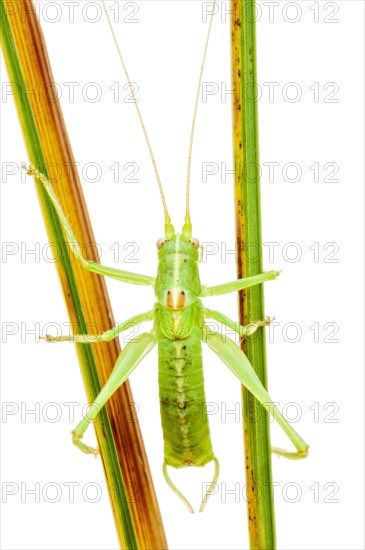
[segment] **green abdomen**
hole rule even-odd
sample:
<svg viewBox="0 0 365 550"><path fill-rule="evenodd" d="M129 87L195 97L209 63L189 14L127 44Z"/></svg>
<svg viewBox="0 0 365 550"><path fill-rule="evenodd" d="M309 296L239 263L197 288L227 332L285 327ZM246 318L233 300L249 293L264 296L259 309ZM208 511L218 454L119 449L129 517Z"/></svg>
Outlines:
<svg viewBox="0 0 365 550"><path fill-rule="evenodd" d="M169 339L161 331L158 338L160 404L164 443L164 454L166 464L178 468L188 466L203 466L213 459L213 454L206 412L206 402L205 398L201 343L200 339L201 333L199 327L194 326L186 338L175 340Z"/></svg>

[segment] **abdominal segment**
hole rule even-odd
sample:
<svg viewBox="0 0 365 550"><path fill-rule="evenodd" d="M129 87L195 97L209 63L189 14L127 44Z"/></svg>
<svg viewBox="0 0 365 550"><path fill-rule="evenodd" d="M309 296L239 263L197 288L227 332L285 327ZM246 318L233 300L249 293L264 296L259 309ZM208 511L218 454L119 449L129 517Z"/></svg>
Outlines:
<svg viewBox="0 0 365 550"><path fill-rule="evenodd" d="M202 364L202 354L200 336L200 330L196 326L188 337L180 340L172 340L165 337L160 333L158 348L159 356L159 383L161 416L164 441L164 454L166 464L178 468L189 466L203 466L213 459L213 454L207 417Z"/></svg>

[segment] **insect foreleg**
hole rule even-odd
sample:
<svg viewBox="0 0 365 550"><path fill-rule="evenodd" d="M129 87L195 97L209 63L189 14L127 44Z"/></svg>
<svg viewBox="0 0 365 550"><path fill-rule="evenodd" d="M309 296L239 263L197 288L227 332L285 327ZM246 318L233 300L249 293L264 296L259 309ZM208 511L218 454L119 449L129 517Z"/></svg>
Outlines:
<svg viewBox="0 0 365 550"><path fill-rule="evenodd" d="M127 379L133 371L147 354L152 350L156 343L154 332L149 333L143 333L138 337L138 341L128 343L119 356L109 378L97 397L90 406L87 413L72 433L72 441L83 452L96 455L98 450L90 447L83 443L81 440L90 423L94 420L102 408L112 395Z"/></svg>
<svg viewBox="0 0 365 550"><path fill-rule="evenodd" d="M294 459L305 458L308 454L308 445L285 419L278 409L273 403L269 395L262 384L245 354L232 340L227 338L224 342L218 333L211 333L207 327L205 327L204 336L204 340L208 345L236 376L240 381L256 398L263 406L274 418L288 436L296 448L298 452L290 452L276 448L271 449L273 452L287 458Z"/></svg>
<svg viewBox="0 0 365 550"><path fill-rule="evenodd" d="M253 334L259 327L266 326L270 325L272 319L270 317L266 317L262 320L252 322L245 326L240 325L240 324L235 322L220 312L215 310L211 310L207 308L204 308L204 313L205 319L212 319L216 321L225 325L233 330L241 336L249 336Z"/></svg>
<svg viewBox="0 0 365 550"><path fill-rule="evenodd" d="M127 283L139 285L149 285L153 286L155 281L155 277L125 271L110 267L105 266L86 259L81 252L81 248L72 229L54 192L51 182L32 165L27 168L23 164L23 168L27 170L27 174L35 176L36 179L41 182L47 193L57 213L66 237L72 246L72 251L75 257L85 269L96 273L102 275L111 277Z"/></svg>
<svg viewBox="0 0 365 550"><path fill-rule="evenodd" d="M55 336L46 335L44 338L47 342L58 342L71 341L77 343L87 343L106 342L114 339L118 334L134 325L147 321L150 321L154 319L154 310L150 310L150 311L140 314L134 316L113 328L106 331L101 334L97 335L81 334L83 335Z"/></svg>
<svg viewBox="0 0 365 550"><path fill-rule="evenodd" d="M220 295L238 291L247 288L260 284L266 281L275 279L281 272L275 271L270 271L257 275L237 280L223 284L211 287L203 286L201 295L202 297Z"/></svg>

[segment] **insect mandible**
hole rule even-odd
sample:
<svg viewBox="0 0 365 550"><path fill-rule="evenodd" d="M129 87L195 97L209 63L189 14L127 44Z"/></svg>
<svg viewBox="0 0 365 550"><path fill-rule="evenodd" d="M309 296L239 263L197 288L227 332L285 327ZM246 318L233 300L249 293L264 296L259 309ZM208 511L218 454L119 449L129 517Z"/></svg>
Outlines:
<svg viewBox="0 0 365 550"><path fill-rule="evenodd" d="M275 419L296 447L297 453L273 448L274 453L291 459L304 458L308 453L308 445L286 420L272 401L243 351L232 339L222 339L219 334L210 331L205 321L211 319L233 330L241 337L249 337L260 327L270 324L269 318L253 322L246 326L241 326L218 311L208 309L203 305L201 298L236 292L276 278L280 272L272 271L214 286L201 285L199 274L200 243L193 235L189 201L191 157L199 94L214 12L213 8L206 40L195 102L188 157L185 218L181 233L176 232L169 215L157 166L138 104L134 102L153 164L162 201L165 219L164 236L157 241L158 259L157 276L142 275L105 266L85 259L50 182L32 166L27 167L28 174L33 175L42 183L57 212L66 237L74 245L72 249L76 259L86 270L131 284L152 286L157 300L152 310L134 316L113 328L99 335L47 336L46 340L53 342L68 341L83 343L109 341L131 326L147 321L154 322L151 331L140 334L137 340L127 344L119 356L110 377L85 416L72 432L72 441L82 452L97 455L98 450L90 447L82 441L85 431L111 396L124 382L149 352L157 345L158 349L160 407L164 444L163 472L166 482L192 513L194 508L172 482L166 466L181 468L193 466L202 467L211 462L215 465L214 475L200 506L200 512L204 509L207 499L219 476L219 463L213 452L208 422L203 418L202 411L206 409L202 356L202 341L206 344L225 364ZM133 93L128 73L114 33L108 13L104 5L105 12L128 84Z"/></svg>

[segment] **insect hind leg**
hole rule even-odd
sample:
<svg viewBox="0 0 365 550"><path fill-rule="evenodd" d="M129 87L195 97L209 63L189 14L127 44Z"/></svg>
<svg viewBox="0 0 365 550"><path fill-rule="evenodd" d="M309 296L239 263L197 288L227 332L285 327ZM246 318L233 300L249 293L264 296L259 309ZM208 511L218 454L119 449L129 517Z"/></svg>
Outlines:
<svg viewBox="0 0 365 550"><path fill-rule="evenodd" d="M83 452L96 455L99 449L94 449L90 447L82 442L83 435L90 424L97 416L100 410L117 389L120 387L147 354L152 350L156 343L155 334L151 331L150 333L142 333L136 342L130 341L120 354L113 369L108 380L93 403L91 404L87 413L72 433L72 442Z"/></svg>
<svg viewBox="0 0 365 550"><path fill-rule="evenodd" d="M243 351L229 338L224 341L218 334L210 332L208 326L204 326L204 340L216 355L220 358L239 380L254 396L261 404L273 417L288 436L296 448L296 452L292 452L277 448L273 448L274 453L289 459L300 459L305 458L308 454L309 446L287 421L273 402Z"/></svg>

